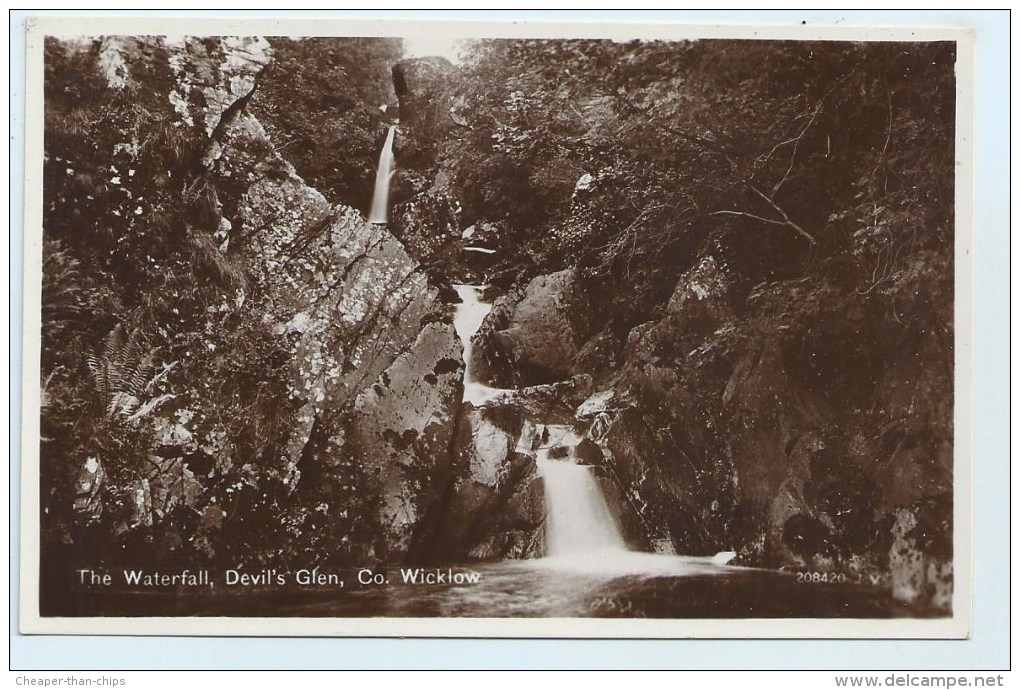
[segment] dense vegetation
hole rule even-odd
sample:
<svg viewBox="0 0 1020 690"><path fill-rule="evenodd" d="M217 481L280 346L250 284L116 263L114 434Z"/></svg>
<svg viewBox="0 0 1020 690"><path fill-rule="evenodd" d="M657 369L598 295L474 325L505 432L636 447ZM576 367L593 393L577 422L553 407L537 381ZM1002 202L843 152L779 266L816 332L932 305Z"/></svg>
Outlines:
<svg viewBox="0 0 1020 690"><path fill-rule="evenodd" d="M275 62L257 78L256 105L275 138L246 140L242 159L251 167L230 172L210 163L210 151L227 123L250 99L242 98L206 129L205 115L218 91L217 63L226 59L222 44L213 39L182 46L156 41L109 43L104 40L46 41L42 334L41 501L43 563L149 563L273 561L300 547L291 541L298 530L316 534L303 523L316 515L296 502L277 461L286 448L297 405L291 390L295 357L292 343L276 334L266 317L263 288L251 270L251 229L237 219L249 186L262 176L286 176L271 146L277 143L330 197L363 207L374 177L380 102L390 98L389 69L400 43L392 40L326 39L313 41L274 40ZM70 570L44 568L44 577L63 582Z"/></svg>
<svg viewBox="0 0 1020 690"><path fill-rule="evenodd" d="M559 274L542 289L570 288L532 303L567 312L566 340L541 384L575 375L622 401L592 462L605 462L655 542L691 554L738 547L746 562L775 565L821 558L885 568L895 528L926 552L946 559L951 542L954 61L952 44L729 41L657 42L490 40L474 42L460 67L436 58L397 65L401 120L389 230L366 226L351 208L366 209L394 88L389 79L401 47L396 39L272 39L273 60L248 66L253 74L219 74L252 48L210 39L175 47L164 42L46 42L41 457L43 561L245 564L289 567L295 559L370 560L402 540L425 554L452 488L453 428L468 448L472 429L435 412L453 405L460 370L447 310L425 286L422 271L440 288L468 279L493 283L507 321L533 278ZM337 408L294 383L308 372L347 386ZM415 413L402 409L386 367L401 356ZM337 342L301 340L325 303ZM461 231L470 225L493 254L463 254ZM374 520L383 509L397 515L385 531ZM383 499L366 489L372 482L393 490ZM358 413L369 432L352 433Z"/></svg>
<svg viewBox="0 0 1020 690"><path fill-rule="evenodd" d="M305 180L331 200L366 211L370 205L375 172L381 145L381 126L386 116L379 106L393 106L394 96L389 69L401 56L401 39L359 38L307 38L298 40L280 37L269 39L274 51L273 61L260 76L258 90L253 99L252 111L266 127L279 152L289 160Z"/></svg>
<svg viewBox="0 0 1020 690"><path fill-rule="evenodd" d="M876 284L903 266L903 242L942 242L952 220L954 95L952 46L943 43L926 45L699 41L689 42L484 41L474 45L464 69L459 112L469 126L456 129L456 163L466 225L480 219L504 222L507 264L526 262L531 273L577 263L601 283L607 280L637 305L653 306L670 295L675 272L688 266L709 236L750 285L763 280L803 275L806 268L840 256L843 268L865 272Z"/></svg>

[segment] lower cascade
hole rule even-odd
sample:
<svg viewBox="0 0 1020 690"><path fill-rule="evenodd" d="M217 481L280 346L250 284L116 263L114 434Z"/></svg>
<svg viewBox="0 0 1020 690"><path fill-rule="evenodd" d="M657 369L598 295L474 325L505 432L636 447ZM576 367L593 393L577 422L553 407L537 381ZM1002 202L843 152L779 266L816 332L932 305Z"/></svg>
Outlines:
<svg viewBox="0 0 1020 690"><path fill-rule="evenodd" d="M712 557L691 557L631 551L627 546L595 475L595 468L579 462L574 451L581 439L572 427L565 425L545 425L532 419L518 444L518 452L535 454L537 470L543 480L546 515L544 558L521 562L540 568L549 567L610 576L620 575L693 574L720 570L736 555L732 552L722 552ZM464 345L463 355L466 367L464 378L464 401L480 406L514 392L507 389L494 388L474 377L472 340L493 306L480 298L484 286L460 284L453 286L462 301L455 307L454 326Z"/></svg>
<svg viewBox="0 0 1020 690"><path fill-rule="evenodd" d="M585 554L599 554L608 555L613 552L626 552L627 548L590 466L579 464L573 454L573 449L580 440L568 426L549 426L545 429L550 441L537 449L537 462L538 470L544 481L547 517L546 522L546 555L553 558ZM568 454L564 457L549 457L556 452Z"/></svg>

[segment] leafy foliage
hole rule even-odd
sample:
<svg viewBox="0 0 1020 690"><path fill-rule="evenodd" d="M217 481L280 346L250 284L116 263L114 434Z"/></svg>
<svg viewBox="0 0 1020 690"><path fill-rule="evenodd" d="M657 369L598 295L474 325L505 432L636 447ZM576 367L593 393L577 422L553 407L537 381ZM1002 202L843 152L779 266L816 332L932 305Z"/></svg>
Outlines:
<svg viewBox="0 0 1020 690"><path fill-rule="evenodd" d="M261 318L241 308L245 276L237 258L223 252L214 236L221 229L220 198L200 161L209 141L204 131L185 122L166 95L174 86L167 49L160 42L148 42L148 51L124 63L127 76L120 88L111 88L102 71L102 40L66 43L51 39L46 42L42 374L44 383L41 450L45 547L58 549L91 541L73 510L76 479L88 457L104 469L96 490L109 508L85 530L111 546L121 541L127 557L143 548L164 559L185 546L179 534L194 520L199 473L204 479L222 449L214 439L240 438L286 413L286 387L279 382L288 363ZM268 445L281 442L277 433L237 450L259 456ZM170 502L147 498L153 492L181 497ZM209 498L215 501L216 481L209 481ZM174 455L190 447L187 460Z"/></svg>

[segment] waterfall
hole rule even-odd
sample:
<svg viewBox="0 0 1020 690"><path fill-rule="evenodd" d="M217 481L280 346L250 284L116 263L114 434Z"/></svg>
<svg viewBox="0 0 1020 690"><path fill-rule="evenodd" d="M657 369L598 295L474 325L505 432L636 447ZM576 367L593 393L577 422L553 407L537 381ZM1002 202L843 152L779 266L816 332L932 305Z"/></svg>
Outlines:
<svg viewBox="0 0 1020 690"><path fill-rule="evenodd" d="M547 515L546 539L548 556L603 555L607 553L626 553L626 547L593 473L593 467L578 464L573 450L580 440L570 427L562 425L545 426L544 440L536 451L537 468L544 480ZM476 405L481 405L511 391L492 387L476 379L473 369L473 337L492 308L491 304L482 301L480 297L482 286L458 284L453 286L462 302L455 307L454 327L463 343L463 355L466 367L464 378L464 400ZM521 452L531 452L529 448L521 448Z"/></svg>
<svg viewBox="0 0 1020 690"><path fill-rule="evenodd" d="M369 216L369 223L378 224L386 224L388 220L388 207L389 185L392 168L393 158L392 149L396 125L391 125L388 130L387 136L381 152L377 169L372 205Z"/></svg>
<svg viewBox="0 0 1020 690"><path fill-rule="evenodd" d="M454 327L463 344L463 356L466 368L464 378L464 400L479 405L510 391L505 389L495 388L476 380L473 373L472 360L473 347L472 338L479 329L487 314L491 311L492 305L481 301L480 294L482 286L470 285L453 285L462 302L455 308Z"/></svg>
<svg viewBox="0 0 1020 690"><path fill-rule="evenodd" d="M549 440L539 447L536 458L538 470L544 481L547 513L546 534L546 554L551 557L603 554L628 551L590 466L579 464L573 454L579 439L569 427L556 425L546 426ZM549 457L555 450L558 457Z"/></svg>
<svg viewBox="0 0 1020 690"><path fill-rule="evenodd" d="M569 425L536 426L539 422L528 420L518 442L517 452L524 454L534 451L538 473L543 479L546 508L546 557L526 561L533 568L548 568L608 577L627 575L653 576L662 575L674 576L724 572L735 555L732 551L722 552L713 557L692 557L630 551L626 545L591 467L578 462L574 451L581 439ZM462 301L455 306L454 327L464 346L463 354L466 365L464 380L464 400L478 406L514 391L495 388L476 380L472 364L473 345L472 339L493 307L479 297L484 286L459 284L453 286Z"/></svg>

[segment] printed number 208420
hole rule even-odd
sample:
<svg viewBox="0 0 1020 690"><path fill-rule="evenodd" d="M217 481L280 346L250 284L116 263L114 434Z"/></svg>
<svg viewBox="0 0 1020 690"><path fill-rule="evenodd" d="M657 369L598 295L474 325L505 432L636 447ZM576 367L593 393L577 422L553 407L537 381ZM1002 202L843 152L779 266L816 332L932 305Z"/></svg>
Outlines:
<svg viewBox="0 0 1020 690"><path fill-rule="evenodd" d="M844 573L838 572L829 572L829 573L813 571L796 572L796 583L802 583L817 584L830 583L841 584L849 582L848 576Z"/></svg>

